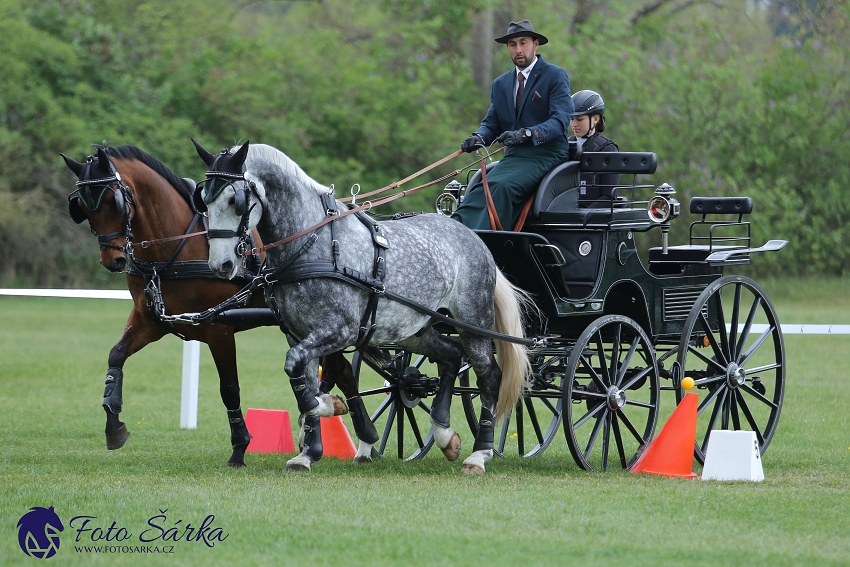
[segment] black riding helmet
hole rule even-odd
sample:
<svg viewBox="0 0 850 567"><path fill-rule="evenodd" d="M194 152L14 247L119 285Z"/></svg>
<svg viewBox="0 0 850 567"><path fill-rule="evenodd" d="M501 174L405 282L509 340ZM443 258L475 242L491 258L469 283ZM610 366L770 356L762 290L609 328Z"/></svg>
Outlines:
<svg viewBox="0 0 850 567"><path fill-rule="evenodd" d="M596 133L600 133L604 131L604 113L605 105L604 101L600 95L594 91L590 90L581 90L572 95L575 110L573 116L590 115L599 115L600 119L595 128Z"/></svg>

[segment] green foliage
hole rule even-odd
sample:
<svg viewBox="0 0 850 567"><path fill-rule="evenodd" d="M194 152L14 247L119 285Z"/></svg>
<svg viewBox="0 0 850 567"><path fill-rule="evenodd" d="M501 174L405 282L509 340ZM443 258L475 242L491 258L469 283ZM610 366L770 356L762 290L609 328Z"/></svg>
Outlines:
<svg viewBox="0 0 850 567"><path fill-rule="evenodd" d="M119 286L121 278L100 272L89 233L69 221L64 202L74 180L57 155L61 151L79 160L92 152L91 143L135 144L162 160L180 176L199 178L204 170L188 140L192 136L213 150L248 139L281 148L319 182L334 185L341 196L356 182L366 191L389 184L451 152L482 117L489 101L473 85L470 53L472 21L490 4L502 16L513 9L506 0L466 0L450 3L414 0L235 1L231 0L141 0L134 2L63 0L0 0L0 77L0 280L43 285L76 285L102 278ZM573 91L590 87L606 97L607 132L624 150L657 152L661 166L651 182L674 184L684 204L693 195L751 195L755 201L754 239L784 238L792 242L785 251L757 259L758 270L847 274L850 243L847 200L841 192L850 182L847 159L850 87L847 58L850 14L846 4L835 0L760 3L698 2L684 10L660 9L632 23L636 3L614 0L593 4L594 16L570 34L574 3L527 3L513 19L529 17L551 40L539 53L570 72ZM385 210L432 210L436 188L388 205ZM467 164L461 158L411 183L410 187ZM511 67L503 47L494 45L495 68ZM687 215L672 229L674 243L686 238Z"/></svg>

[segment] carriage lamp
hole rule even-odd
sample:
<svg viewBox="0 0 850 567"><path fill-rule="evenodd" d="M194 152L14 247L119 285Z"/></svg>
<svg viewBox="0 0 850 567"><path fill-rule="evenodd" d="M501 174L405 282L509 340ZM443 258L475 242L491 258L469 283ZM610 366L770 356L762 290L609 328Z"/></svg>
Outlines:
<svg viewBox="0 0 850 567"><path fill-rule="evenodd" d="M457 180L453 180L445 186L444 191L436 200L436 208L437 212L445 216L451 216L455 211L457 209L460 198L460 193L463 187Z"/></svg>
<svg viewBox="0 0 850 567"><path fill-rule="evenodd" d="M670 222L680 214L680 203L671 195L675 194L675 189L667 183L664 183L655 189L655 195L648 201L648 214L650 221L661 226L662 236L662 254L668 254L668 237L670 226Z"/></svg>

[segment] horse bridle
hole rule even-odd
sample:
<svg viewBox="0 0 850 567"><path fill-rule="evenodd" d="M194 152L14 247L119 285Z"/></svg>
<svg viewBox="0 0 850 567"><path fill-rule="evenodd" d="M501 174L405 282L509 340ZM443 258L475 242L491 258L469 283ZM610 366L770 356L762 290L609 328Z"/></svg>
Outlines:
<svg viewBox="0 0 850 567"><path fill-rule="evenodd" d="M95 156L88 156L85 165L85 172L82 180L76 182L77 189L68 195L68 205L70 214L75 223L79 224L87 219L82 207L92 212L98 211L102 205L103 199L108 189L113 190L116 208L123 218L122 230L106 234L98 234L90 222L90 231L96 236L100 249L111 248L116 249L123 253L127 253L131 245L132 234L131 229L131 206L134 202L134 197L132 192L122 179L111 160L107 160L111 175L105 178L89 179ZM121 237L125 237L125 246L118 246L110 241Z"/></svg>
<svg viewBox="0 0 850 567"><path fill-rule="evenodd" d="M236 248L236 254L242 258L249 248L248 239L248 227L250 220L250 215L256 203L248 207L248 191L256 192L256 186L254 182L245 179L244 172L238 174L214 170L220 159L228 153L225 148L216 158L211 167L205 174L205 180L197 184L193 197L194 204L197 210L204 213L208 212L208 205L218 198L227 187L232 187L234 192L234 212L241 217L236 230L224 229L208 229L207 234L207 239L220 238L239 238ZM235 181L242 181L241 187L237 188Z"/></svg>

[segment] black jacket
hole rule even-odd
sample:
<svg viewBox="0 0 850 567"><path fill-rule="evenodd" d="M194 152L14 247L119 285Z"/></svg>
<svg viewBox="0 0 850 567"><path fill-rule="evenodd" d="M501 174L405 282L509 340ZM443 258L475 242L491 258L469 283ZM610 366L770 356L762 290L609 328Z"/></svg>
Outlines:
<svg viewBox="0 0 850 567"><path fill-rule="evenodd" d="M611 197L613 188L619 184L619 174L595 174L591 172L583 172L580 177L581 188L579 193L579 207L610 207ZM582 148L583 152L618 152L619 148L613 141L595 132L591 137L586 139ZM571 136L569 140L576 140L576 136Z"/></svg>

